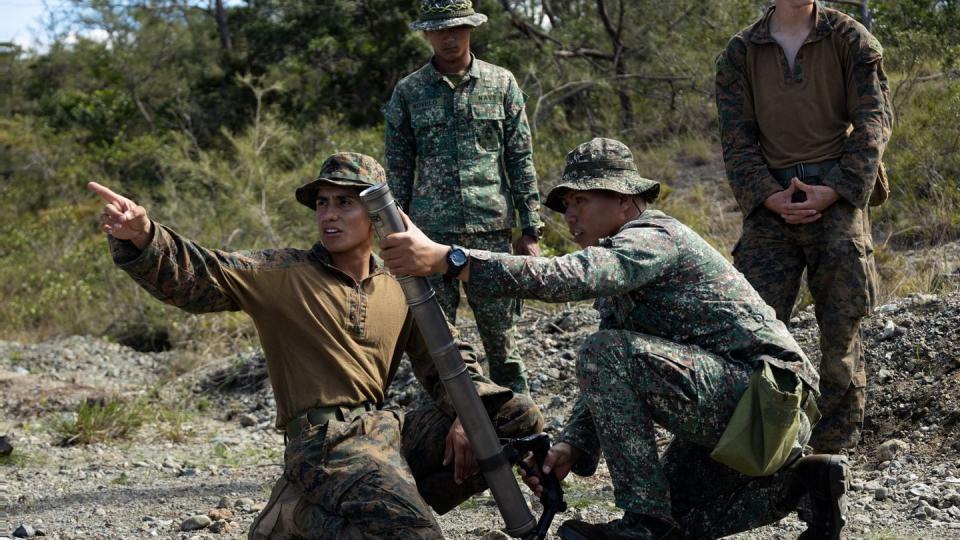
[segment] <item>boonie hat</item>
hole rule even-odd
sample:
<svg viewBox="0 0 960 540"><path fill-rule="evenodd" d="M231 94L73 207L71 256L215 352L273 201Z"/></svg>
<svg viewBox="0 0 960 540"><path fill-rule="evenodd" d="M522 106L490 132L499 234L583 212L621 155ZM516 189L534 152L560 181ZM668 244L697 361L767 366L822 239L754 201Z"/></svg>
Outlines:
<svg viewBox="0 0 960 540"><path fill-rule="evenodd" d="M649 203L654 201L660 193L660 182L642 177L638 172L631 152L627 146L617 140L605 138L595 138L582 144L567 154L561 182L550 190L545 204L548 208L561 213L565 211L564 196L568 191L605 190L627 195L643 195Z"/></svg>
<svg viewBox="0 0 960 540"><path fill-rule="evenodd" d="M479 26L487 21L487 15L475 12L471 0L421 0L419 18L409 25L412 30L423 31L432 31L464 25L474 27Z"/></svg>
<svg viewBox="0 0 960 540"><path fill-rule="evenodd" d="M372 157L362 154L350 152L339 152L330 156L324 161L316 178L296 190L296 200L311 209L315 208L318 188L323 185L333 185L361 189L365 189L374 185L386 182L386 175L381 165Z"/></svg>

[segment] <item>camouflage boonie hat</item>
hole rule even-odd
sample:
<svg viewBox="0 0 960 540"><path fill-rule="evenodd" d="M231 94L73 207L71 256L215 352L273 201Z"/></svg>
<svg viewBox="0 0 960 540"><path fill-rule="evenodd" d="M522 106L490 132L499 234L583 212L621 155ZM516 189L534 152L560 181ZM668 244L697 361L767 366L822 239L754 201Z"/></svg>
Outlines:
<svg viewBox="0 0 960 540"><path fill-rule="evenodd" d="M374 158L363 154L348 152L339 152L330 156L324 161L316 178L296 190L296 200L311 209L315 208L318 188L323 185L332 185L355 188L361 190L386 181L384 169Z"/></svg>
<svg viewBox="0 0 960 540"><path fill-rule="evenodd" d="M659 194L660 188L659 182L642 177L638 172L631 152L627 146L616 140L604 138L595 138L590 141L582 144L567 154L566 163L560 184L550 190L545 204L548 208L561 213L565 211L563 198L567 191L606 190L626 195L642 195L650 202L654 201Z"/></svg>
<svg viewBox="0 0 960 540"><path fill-rule="evenodd" d="M475 12L471 0L421 0L419 19L410 24L411 30L434 31L463 25L475 27L479 26L487 21L487 15Z"/></svg>

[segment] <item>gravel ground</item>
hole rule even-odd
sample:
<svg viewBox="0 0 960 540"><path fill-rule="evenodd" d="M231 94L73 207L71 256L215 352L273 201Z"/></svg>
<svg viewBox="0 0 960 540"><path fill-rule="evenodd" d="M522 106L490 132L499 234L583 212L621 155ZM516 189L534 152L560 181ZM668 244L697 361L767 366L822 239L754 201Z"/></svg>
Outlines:
<svg viewBox="0 0 960 540"><path fill-rule="evenodd" d="M0 540L30 533L55 538L241 538L266 499L273 481L281 471L283 437L272 428L273 400L262 379L262 361L255 350L224 359L198 358L182 352L144 353L92 337L73 337L41 344L0 343L0 437L0 455L7 441L14 452L0 459ZM943 539L960 537L960 399L956 394L960 369L960 294L909 297L880 307L865 323L869 377L868 411L863 442L851 456L855 468L848 538L906 538ZM521 327L520 349L532 371L532 393L547 417L547 432L556 433L575 397L574 353L581 338L596 329L596 317L589 307L580 305L549 312L530 306ZM80 403L104 403L113 399L149 404L146 423L125 437L94 444L63 446L59 424L74 422ZM570 480L565 491L570 510L557 518L554 526L573 516L595 521L618 518L605 466L595 476ZM498 514L490 496L479 496L439 519L448 538L501 538ZM814 359L818 332L810 310L792 320L792 331ZM410 406L419 396L406 365L398 374L389 396L396 406ZM803 528L795 518L737 538L795 538ZM189 413L171 418L163 410L185 410ZM477 339L467 326L465 337Z"/></svg>

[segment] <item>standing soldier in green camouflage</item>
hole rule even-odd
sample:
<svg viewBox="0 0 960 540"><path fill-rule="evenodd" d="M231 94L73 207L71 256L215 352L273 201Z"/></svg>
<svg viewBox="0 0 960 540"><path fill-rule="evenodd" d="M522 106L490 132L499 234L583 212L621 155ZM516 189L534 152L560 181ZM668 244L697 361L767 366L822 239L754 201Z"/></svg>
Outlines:
<svg viewBox="0 0 960 540"><path fill-rule="evenodd" d="M420 17L410 28L423 31L435 52L430 62L398 83L386 107L385 162L390 189L401 206L422 229L443 242L454 246L469 245L499 252L538 255L541 228L539 195L532 157L532 139L524 108L526 98L510 71L475 58L470 51L470 33L488 18L474 11L470 0L422 0ZM492 380L523 394L529 392L524 367L516 349L516 325L520 312L520 303L510 298L477 301L470 286L464 286L488 360ZM449 276L435 275L429 279L448 318L455 323L460 297L460 284ZM519 238L511 247L511 230L515 225L522 230Z"/></svg>
<svg viewBox="0 0 960 540"><path fill-rule="evenodd" d="M761 19L732 38L717 61L716 94L726 173L744 217L743 234L733 252L734 262L782 321L789 322L805 269L821 334L821 419L810 443L819 452L834 453L858 444L864 415L866 377L860 331L861 318L872 310L877 286L868 205L881 203L888 193L880 158L890 135L892 117L880 43L861 25L840 11L829 9L812 0L777 0Z"/></svg>
<svg viewBox="0 0 960 540"><path fill-rule="evenodd" d="M749 477L711 458L741 398L754 386L750 379L758 369L768 369L809 400L817 393L817 372L774 312L730 263L693 231L660 211L646 208L659 195L659 183L639 176L629 149L617 140L594 139L569 152L562 180L550 193L545 205L563 214L580 251L556 258L522 257L471 249L466 262L454 268L458 279L469 283L482 295L534 298L553 303L596 298L601 330L585 339L576 358L580 394L566 427L547 457L543 471L563 479L571 470L584 476L594 472L602 451L609 466L617 506L625 510L624 518L600 526L570 519L559 528L565 540L638 540L658 538L718 538L776 521L795 509L803 496L809 496L808 528L802 539L838 539L844 520L847 465L843 456L798 456L811 431L807 413L794 409L797 430L791 438L776 441L788 450L783 468L769 476ZM448 269L447 246L435 243L410 223L408 232L389 236L381 242L381 255L392 272L417 276ZM662 459L658 459L654 422L675 434ZM527 483L539 492L540 482L528 476Z"/></svg>
<svg viewBox="0 0 960 540"><path fill-rule="evenodd" d="M358 192L386 179L383 169L372 157L342 151L326 159L317 178L296 190L296 200L314 212L320 239L309 251L290 248L227 253L208 249L149 219L145 208L97 183L88 186L106 201L100 222L109 236L114 262L156 298L193 313L242 310L250 316L258 330L277 407L276 426L285 432L284 472L273 488L270 500L249 530L251 540L302 538L352 539L379 538L419 540L444 538L430 508L442 514L486 487L466 438L398 282L371 253L373 227ZM491 383L481 374L471 348L463 345L464 360L499 436L515 438L540 431L543 419L530 398ZM387 389L403 354L408 353L415 374L434 402L404 415L382 407Z"/></svg>

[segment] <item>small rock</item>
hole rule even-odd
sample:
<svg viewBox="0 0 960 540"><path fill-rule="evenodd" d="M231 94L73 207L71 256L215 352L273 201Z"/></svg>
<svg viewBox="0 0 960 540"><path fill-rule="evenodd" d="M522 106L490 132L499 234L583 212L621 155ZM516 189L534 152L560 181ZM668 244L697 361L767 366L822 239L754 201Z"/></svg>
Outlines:
<svg viewBox="0 0 960 540"><path fill-rule="evenodd" d="M502 531L498 530L491 530L482 536L480 540L509 540L512 538Z"/></svg>
<svg viewBox="0 0 960 540"><path fill-rule="evenodd" d="M874 496L875 500L880 501L886 500L889 495L888 489L884 487L879 487L874 490Z"/></svg>
<svg viewBox="0 0 960 540"><path fill-rule="evenodd" d="M890 369L882 368L877 372L877 378L882 382L887 382L893 379L893 373Z"/></svg>
<svg viewBox="0 0 960 540"><path fill-rule="evenodd" d="M888 461L892 460L900 454L909 450L910 447L908 443L898 439L891 439L881 444L877 452L877 457L882 461Z"/></svg>
<svg viewBox="0 0 960 540"><path fill-rule="evenodd" d="M876 312L880 314L891 314L897 312L900 308L895 304L886 304L877 308Z"/></svg>
<svg viewBox="0 0 960 540"><path fill-rule="evenodd" d="M15 531L14 529L13 536L16 538L33 538L36 533L34 528L29 525L21 524Z"/></svg>
<svg viewBox="0 0 960 540"><path fill-rule="evenodd" d="M256 426L258 422L257 417L252 414L247 413L240 416L239 421L241 426L246 427L251 427Z"/></svg>
<svg viewBox="0 0 960 540"><path fill-rule="evenodd" d="M217 508L222 509L229 508L233 506L227 497L222 497L218 503Z"/></svg>
<svg viewBox="0 0 960 540"><path fill-rule="evenodd" d="M933 492L930 486L923 483L916 483L909 489L909 493L920 498L925 501L929 499Z"/></svg>
<svg viewBox="0 0 960 540"><path fill-rule="evenodd" d="M0 456L7 456L11 455L13 451L13 447L9 441L8 435L2 435L0 438Z"/></svg>
<svg viewBox="0 0 960 540"><path fill-rule="evenodd" d="M234 529L233 525L229 522L225 520L217 520L210 525L209 530L214 533L230 533Z"/></svg>
<svg viewBox="0 0 960 540"><path fill-rule="evenodd" d="M234 502L233 507L239 509L242 511L249 512L251 508L255 505L253 500L249 498L240 498Z"/></svg>
<svg viewBox="0 0 960 540"><path fill-rule="evenodd" d="M209 526L213 521L206 515L199 514L192 516L181 523L180 528L181 531L191 531L203 529Z"/></svg>
<svg viewBox="0 0 960 540"><path fill-rule="evenodd" d="M224 520L228 518L232 518L234 515L234 511L228 508L217 508L215 509L211 509L207 514L213 521L217 521Z"/></svg>
<svg viewBox="0 0 960 540"><path fill-rule="evenodd" d="M895 335L897 328L893 321L887 320L883 329L881 335L879 339L882 341L889 339Z"/></svg>

